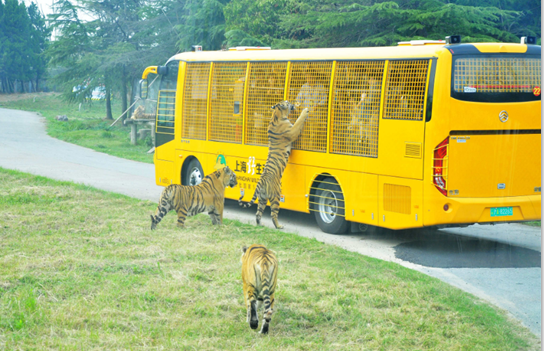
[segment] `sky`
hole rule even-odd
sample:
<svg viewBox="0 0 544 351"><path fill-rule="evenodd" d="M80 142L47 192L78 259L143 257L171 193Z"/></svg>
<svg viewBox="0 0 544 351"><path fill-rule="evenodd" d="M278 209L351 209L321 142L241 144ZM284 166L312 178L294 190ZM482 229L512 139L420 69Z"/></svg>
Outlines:
<svg viewBox="0 0 544 351"><path fill-rule="evenodd" d="M51 6L54 1L55 0L24 0L25 5L28 7L33 2L37 4L39 9L40 9L45 15L53 13L52 12Z"/></svg>

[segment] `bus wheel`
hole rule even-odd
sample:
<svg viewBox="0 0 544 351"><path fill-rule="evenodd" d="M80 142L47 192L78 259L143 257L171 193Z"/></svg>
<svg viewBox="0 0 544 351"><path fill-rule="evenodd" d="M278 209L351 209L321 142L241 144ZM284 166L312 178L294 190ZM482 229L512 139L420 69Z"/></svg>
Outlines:
<svg viewBox="0 0 544 351"><path fill-rule="evenodd" d="M317 222L322 231L331 234L342 234L346 233L350 226L350 222L345 219L344 198L340 187L334 178L326 178L320 182L314 196L314 214Z"/></svg>
<svg viewBox="0 0 544 351"><path fill-rule="evenodd" d="M204 176L204 173L201 165L197 158L195 158L190 161L186 167L183 185L188 185L192 186L200 184Z"/></svg>

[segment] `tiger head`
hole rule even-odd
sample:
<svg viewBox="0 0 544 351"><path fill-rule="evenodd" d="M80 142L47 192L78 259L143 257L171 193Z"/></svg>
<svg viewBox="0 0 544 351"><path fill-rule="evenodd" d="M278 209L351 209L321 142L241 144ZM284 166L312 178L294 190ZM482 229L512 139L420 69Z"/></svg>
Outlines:
<svg viewBox="0 0 544 351"><path fill-rule="evenodd" d="M221 172L223 173L223 185L226 187L231 186L229 187L233 188L238 184L237 181L236 174L227 166L223 168L222 168Z"/></svg>
<svg viewBox="0 0 544 351"><path fill-rule="evenodd" d="M272 110L274 110L273 117L273 119L287 119L290 112L291 111L295 109L295 105L291 104L290 102L286 100L279 103L271 107Z"/></svg>

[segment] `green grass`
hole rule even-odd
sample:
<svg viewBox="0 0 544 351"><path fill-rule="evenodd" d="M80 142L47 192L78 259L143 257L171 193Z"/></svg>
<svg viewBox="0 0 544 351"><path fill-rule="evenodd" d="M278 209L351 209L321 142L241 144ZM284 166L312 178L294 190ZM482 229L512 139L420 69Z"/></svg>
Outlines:
<svg viewBox="0 0 544 351"><path fill-rule="evenodd" d="M146 154L153 145L149 137L145 140L140 140L136 146L130 144L130 127L123 126L121 120L114 126L110 128L113 120L105 120L106 114L105 101L95 101L89 104L82 104L81 110L78 104L66 102L60 95L43 94L33 98L2 102L0 106L6 108L38 112L46 118L48 135L65 141L101 152L123 158L148 163L153 163L153 154ZM114 101L112 114L115 120L122 113L119 101ZM57 121L55 116L64 115L68 116L68 121Z"/></svg>
<svg viewBox="0 0 544 351"><path fill-rule="evenodd" d="M271 350L538 350L539 342L533 334L510 319L501 311L464 292L438 280L395 264L370 258L293 234L228 220L221 226L211 226L208 215L190 217L184 229L176 228L176 215L169 213L155 231L151 231L149 214L155 210L156 204L82 186L0 169L0 350L163 350L208 349L235 350L246 349ZM270 335L263 336L250 329L246 322L241 279L241 246L262 243L276 252L279 260L278 288L276 294L276 312L272 318Z"/></svg>

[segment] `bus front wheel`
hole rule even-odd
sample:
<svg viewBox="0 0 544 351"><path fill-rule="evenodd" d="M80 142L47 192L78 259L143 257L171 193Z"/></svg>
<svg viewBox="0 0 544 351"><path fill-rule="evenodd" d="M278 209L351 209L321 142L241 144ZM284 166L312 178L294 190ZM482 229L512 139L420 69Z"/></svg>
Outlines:
<svg viewBox="0 0 544 351"><path fill-rule="evenodd" d="M200 184L204 176L204 173L201 165L197 158L193 158L187 165L185 169L184 180L183 185L188 185L192 186Z"/></svg>
<svg viewBox="0 0 544 351"><path fill-rule="evenodd" d="M342 234L346 233L350 226L350 222L345 219L344 199L342 191L340 187L334 178L326 178L320 182L314 196L314 213L316 221L323 232L334 234Z"/></svg>

